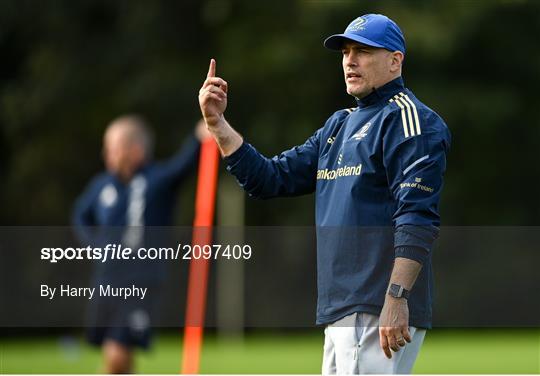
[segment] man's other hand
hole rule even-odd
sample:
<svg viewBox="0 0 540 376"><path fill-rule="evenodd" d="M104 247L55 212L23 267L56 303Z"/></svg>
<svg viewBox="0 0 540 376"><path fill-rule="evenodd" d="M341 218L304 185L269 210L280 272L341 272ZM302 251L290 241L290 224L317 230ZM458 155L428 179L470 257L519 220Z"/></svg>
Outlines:
<svg viewBox="0 0 540 376"><path fill-rule="evenodd" d="M400 348L405 346L407 342L411 343L411 336L409 330L409 312L407 300L403 298L395 298L387 295L385 301L379 320L379 327L380 345L387 358L391 359L392 355L391 349L396 352L400 350Z"/></svg>

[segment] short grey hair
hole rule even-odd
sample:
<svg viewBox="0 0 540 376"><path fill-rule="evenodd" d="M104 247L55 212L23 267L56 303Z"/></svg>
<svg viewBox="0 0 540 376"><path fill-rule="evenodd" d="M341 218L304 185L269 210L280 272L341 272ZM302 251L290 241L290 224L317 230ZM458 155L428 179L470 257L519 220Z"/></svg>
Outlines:
<svg viewBox="0 0 540 376"><path fill-rule="evenodd" d="M145 159L148 160L152 159L154 151L154 135L149 126L148 123L143 116L136 114L126 114L117 118L111 122L108 128L115 126L119 126L126 127L128 131L127 135L129 142L137 143L143 146L145 153Z"/></svg>

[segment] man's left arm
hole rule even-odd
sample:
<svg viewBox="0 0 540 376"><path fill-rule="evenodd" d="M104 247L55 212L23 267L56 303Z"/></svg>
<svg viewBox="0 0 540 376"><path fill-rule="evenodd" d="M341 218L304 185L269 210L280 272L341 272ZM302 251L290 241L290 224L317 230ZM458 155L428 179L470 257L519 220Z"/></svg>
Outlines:
<svg viewBox="0 0 540 376"><path fill-rule="evenodd" d="M449 148L450 136L445 124L436 114L430 113L420 116L420 124L414 124L416 132L404 134L403 118L395 113L389 116L389 130L384 142L384 161L390 188L398 205L393 218L395 227L394 238L395 259L389 285L395 284L406 290L411 291L424 262L428 259L434 241L438 235L439 220L439 200L443 182L443 177L446 167L446 154ZM384 304L379 321L380 344L387 357L391 358L392 354L390 350L397 351L411 341L409 329L409 310L406 297L397 298L386 294Z"/></svg>
<svg viewBox="0 0 540 376"><path fill-rule="evenodd" d="M387 357L391 359L392 355L390 350L397 351L407 343L412 341L409 329L409 312L406 298L397 298L386 294L383 308L379 320L379 329L380 345ZM396 284L409 291L411 290L422 266L419 262L406 258L400 257L396 257L394 261L394 265L389 285Z"/></svg>

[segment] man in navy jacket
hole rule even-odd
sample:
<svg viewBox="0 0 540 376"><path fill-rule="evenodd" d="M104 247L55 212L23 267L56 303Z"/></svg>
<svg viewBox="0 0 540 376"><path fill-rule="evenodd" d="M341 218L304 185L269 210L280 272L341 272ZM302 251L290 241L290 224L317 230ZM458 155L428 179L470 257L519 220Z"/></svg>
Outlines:
<svg viewBox="0 0 540 376"><path fill-rule="evenodd" d="M323 373L410 373L427 329L431 326L432 279L431 270L431 250L439 228L439 201L451 135L443 120L405 88L401 73L405 52L404 36L397 24L383 15L367 14L352 21L343 34L332 35L324 41L325 47L342 52L342 63L347 93L356 98L357 107L337 111L303 144L272 158L264 157L229 125L223 115L227 105L227 82L215 75L216 61L211 60L208 76L199 93L199 101L206 125L217 141L228 169L251 196L259 198L299 195L316 192L316 212L318 273L318 296L317 323L326 326L323 365Z"/></svg>

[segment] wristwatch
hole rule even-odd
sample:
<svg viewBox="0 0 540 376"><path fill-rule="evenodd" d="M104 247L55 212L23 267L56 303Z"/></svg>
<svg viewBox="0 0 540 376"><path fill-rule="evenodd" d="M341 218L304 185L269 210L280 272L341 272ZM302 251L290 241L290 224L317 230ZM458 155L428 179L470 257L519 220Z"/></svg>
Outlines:
<svg viewBox="0 0 540 376"><path fill-rule="evenodd" d="M397 298L401 298L408 299L410 294L410 291L403 288L403 286L396 284L391 284L387 290L387 294L393 297Z"/></svg>

